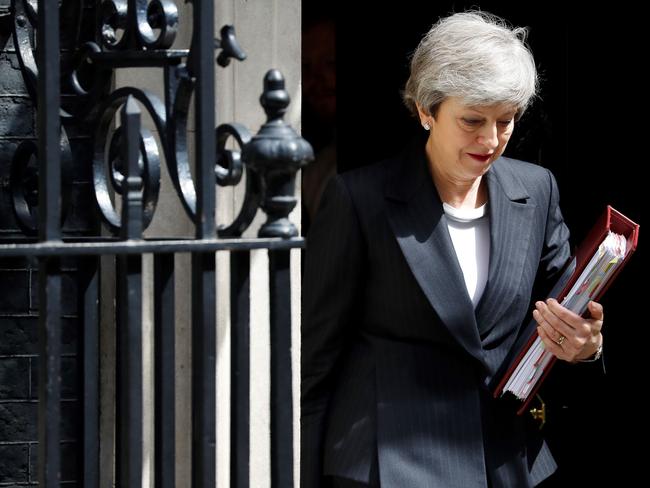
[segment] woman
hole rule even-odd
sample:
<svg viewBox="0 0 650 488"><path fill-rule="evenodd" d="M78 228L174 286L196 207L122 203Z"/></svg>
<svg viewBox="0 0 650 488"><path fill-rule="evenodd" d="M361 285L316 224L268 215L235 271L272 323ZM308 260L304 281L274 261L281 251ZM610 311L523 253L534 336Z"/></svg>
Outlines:
<svg viewBox="0 0 650 488"><path fill-rule="evenodd" d="M543 296L569 257L568 232L559 209L557 185L549 170L502 156L515 125L536 92L537 78L533 57L525 45L525 29L510 29L501 19L482 12L467 12L446 17L433 26L413 55L410 76L403 95L407 106L422 124L423 135L399 157L334 177L328 187L310 232L303 289L302 406L301 477L304 488L370 486L387 488L456 487L527 487L537 485L557 468L532 419L516 416L511 405L493 399L485 384L495 373L527 319L532 297ZM602 345L602 306L593 302L589 305L590 319L583 319L551 300L536 303L533 314L545 346L559 358L571 362L595 359Z"/></svg>

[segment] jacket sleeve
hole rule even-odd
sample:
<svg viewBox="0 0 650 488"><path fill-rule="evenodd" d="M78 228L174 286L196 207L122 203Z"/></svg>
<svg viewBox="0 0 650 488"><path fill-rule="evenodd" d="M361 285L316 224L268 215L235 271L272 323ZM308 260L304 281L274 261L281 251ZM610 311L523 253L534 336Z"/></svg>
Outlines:
<svg viewBox="0 0 650 488"><path fill-rule="evenodd" d="M561 271L570 258L569 231L564 222L559 203L559 193L556 181L551 172L548 170L549 186L548 209L542 254L536 280L536 289L541 292L532 296L546 296Z"/></svg>
<svg viewBox="0 0 650 488"><path fill-rule="evenodd" d="M349 338L356 324L354 307L359 292L364 263L363 240L358 218L348 189L342 178L336 174L330 181L323 195L320 206L307 238L303 287L301 370L301 486L305 488L321 488L322 468L326 413L336 373L337 364L349 342Z"/></svg>

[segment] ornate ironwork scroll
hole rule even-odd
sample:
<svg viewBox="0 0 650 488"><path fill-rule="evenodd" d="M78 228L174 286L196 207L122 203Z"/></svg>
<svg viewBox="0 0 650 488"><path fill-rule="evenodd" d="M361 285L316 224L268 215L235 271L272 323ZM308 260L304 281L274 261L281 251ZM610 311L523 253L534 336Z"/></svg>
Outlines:
<svg viewBox="0 0 650 488"><path fill-rule="evenodd" d="M114 117L130 94L149 113L157 129L159 141L143 128L140 135L141 170L144 183L143 224L145 229L153 220L160 187L160 160L163 155L177 195L190 218L196 220L196 191L188 152L187 121L198 72L195 51L196 33L190 50L171 50L178 30L179 16L175 2L168 0L105 0L98 5L96 40L82 43L76 50L72 62L62 74L63 85L78 97L71 103L62 103L61 116L64 121L95 125L93 177L98 208L110 230L117 235L122 224L116 209L115 197L122 195L122 164L117 147L124 142L123 132ZM261 102L269 119L255 137L240 123L223 124L216 128L215 181L222 186L235 186L246 173L246 193L239 214L231 224L222 226L217 234L224 238L240 236L250 224L260 206L269 218L259 232L260 237L294 237L298 232L286 217L296 203L293 193L296 171L314 157L311 147L281 120L290 101L281 74L274 69L266 74ZM38 77L34 45L38 8L35 0L12 0L13 36L24 81L35 103ZM30 145L23 145L16 151L14 176L12 180L15 212L24 231L33 235L36 231L33 200L38 191L29 176L38 169L25 161ZM166 85L164 102L145 90L134 87L120 88L109 94L112 74L117 67L163 67ZM226 25L220 29L220 38L213 41L217 64L226 68L232 58L242 62L247 57L236 39L234 26ZM82 22L88 22L83 9L72 8L75 2L63 0L62 11L74 16L78 31ZM61 137L65 185L69 180L70 149L64 132ZM231 137L236 140L239 150L226 149L226 141Z"/></svg>

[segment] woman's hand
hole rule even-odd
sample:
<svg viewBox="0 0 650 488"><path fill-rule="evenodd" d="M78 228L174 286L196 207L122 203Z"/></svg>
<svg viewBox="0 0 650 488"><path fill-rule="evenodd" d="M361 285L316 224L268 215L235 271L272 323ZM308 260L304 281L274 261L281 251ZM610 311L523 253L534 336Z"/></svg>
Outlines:
<svg viewBox="0 0 650 488"><path fill-rule="evenodd" d="M536 302L536 308L533 312L533 316L538 324L537 330L540 337L543 341L546 349L553 353L557 358L570 362L575 362L592 357L596 352L603 340L601 330L603 323L603 306L595 301L589 301L588 308L591 318L583 318L559 304L557 300L550 298L546 302L540 301Z"/></svg>

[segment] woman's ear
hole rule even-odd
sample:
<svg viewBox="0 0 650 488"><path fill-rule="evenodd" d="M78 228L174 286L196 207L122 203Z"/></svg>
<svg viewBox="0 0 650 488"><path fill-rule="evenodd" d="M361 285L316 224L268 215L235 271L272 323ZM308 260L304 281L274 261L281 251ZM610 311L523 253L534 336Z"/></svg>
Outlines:
<svg viewBox="0 0 650 488"><path fill-rule="evenodd" d="M430 115L427 110L426 112L419 104L416 103L417 110L420 118L421 124L426 124L424 123L429 122Z"/></svg>
<svg viewBox="0 0 650 488"><path fill-rule="evenodd" d="M424 110L420 105L421 104L416 103L415 105L418 110L418 115L420 118L420 124L425 130L429 130L433 124L431 119L432 119L431 115L428 110Z"/></svg>
<svg viewBox="0 0 650 488"><path fill-rule="evenodd" d="M428 110L426 111L418 104L416 104L417 109L420 120L422 127L426 130L430 130L430 129L432 125L432 117Z"/></svg>

